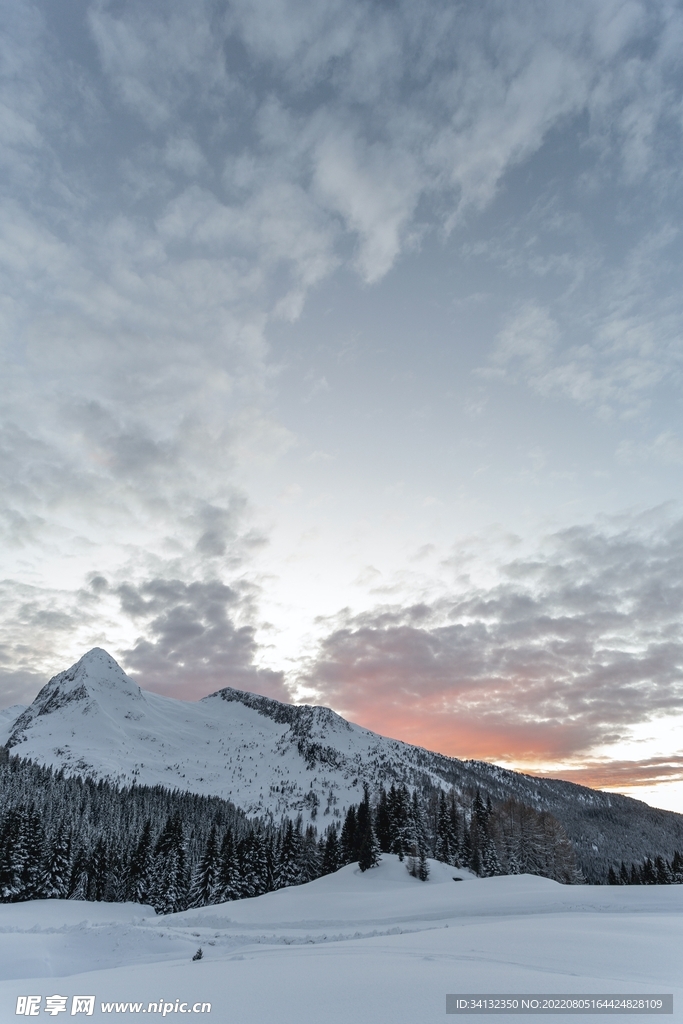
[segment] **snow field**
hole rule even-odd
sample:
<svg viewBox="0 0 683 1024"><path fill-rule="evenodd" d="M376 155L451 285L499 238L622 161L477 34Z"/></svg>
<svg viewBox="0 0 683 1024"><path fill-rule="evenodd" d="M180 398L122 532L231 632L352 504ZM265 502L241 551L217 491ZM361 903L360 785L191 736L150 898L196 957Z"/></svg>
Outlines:
<svg viewBox="0 0 683 1024"><path fill-rule="evenodd" d="M385 855L380 865L362 875L354 865L305 885L235 902L162 917L141 906L48 901L0 906L0 1022L12 1021L18 994L96 994L96 1017L113 1018L100 1012L100 1002L211 1001L212 1011L206 1021L291 1024L425 1024L445 1020L446 992L627 993L674 992L674 1020L683 1021L683 886L592 887L563 885L530 875L475 879L465 871L430 861L431 877L426 884L410 877L398 858ZM147 1015L128 1012L115 1019L147 1019ZM190 958L200 945L205 958L194 963Z"/></svg>

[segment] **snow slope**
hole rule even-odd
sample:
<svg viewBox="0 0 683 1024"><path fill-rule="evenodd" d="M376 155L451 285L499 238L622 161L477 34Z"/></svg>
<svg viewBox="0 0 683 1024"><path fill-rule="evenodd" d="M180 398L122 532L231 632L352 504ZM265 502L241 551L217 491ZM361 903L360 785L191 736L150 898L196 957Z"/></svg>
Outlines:
<svg viewBox="0 0 683 1024"><path fill-rule="evenodd" d="M0 1021L13 1019L18 994L95 994L98 1018L102 1001L163 1001L212 1002L208 1020L302 1024L324 1021L333 1024L419 1024L444 1020L446 993L674 993L674 1021L683 1021L683 986L679 964L683 937L683 886L569 887L539 877L519 876L478 879L432 861L428 883L411 878L396 857L385 856L378 867L362 875L354 865L304 886L282 890L256 898L158 918L144 907L50 901L0 907ZM200 944L206 956L197 963L190 958ZM148 1019L130 1011L117 1019ZM453 874L465 876L463 882L453 883Z"/></svg>

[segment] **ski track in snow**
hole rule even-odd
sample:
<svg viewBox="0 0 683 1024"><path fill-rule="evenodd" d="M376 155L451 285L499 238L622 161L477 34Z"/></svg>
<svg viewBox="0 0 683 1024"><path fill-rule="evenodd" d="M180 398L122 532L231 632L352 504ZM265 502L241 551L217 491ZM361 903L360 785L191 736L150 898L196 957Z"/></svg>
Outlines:
<svg viewBox="0 0 683 1024"><path fill-rule="evenodd" d="M96 994L96 1016L112 1019L149 1019L141 1014L101 1014L101 1001L211 1001L212 1011L206 1021L356 1024L417 1024L444 1020L446 992L592 993L674 993L674 1020L683 1021L683 993L680 963L683 946L683 886L586 887L566 886L533 875L480 879L432 860L427 884L410 877L397 857L385 855L378 867L362 874L354 864L303 886L284 889L255 898L160 917L142 906L49 901L0 906L0 1021L13 1019L17 995L30 993ZM205 958L195 963L190 959L200 945Z"/></svg>

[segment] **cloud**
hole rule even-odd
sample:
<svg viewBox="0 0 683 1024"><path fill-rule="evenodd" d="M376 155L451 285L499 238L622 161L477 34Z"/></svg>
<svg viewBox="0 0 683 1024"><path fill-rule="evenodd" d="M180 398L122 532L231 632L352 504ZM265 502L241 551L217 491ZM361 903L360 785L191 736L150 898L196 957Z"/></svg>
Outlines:
<svg viewBox="0 0 683 1024"><path fill-rule="evenodd" d="M0 690L3 706L30 703L38 691L52 675L68 666L71 661L59 661L64 651L80 654L103 639L102 628L103 624L96 594L83 589L74 591L63 588L31 585L4 579L0 584Z"/></svg>
<svg viewBox="0 0 683 1024"><path fill-rule="evenodd" d="M683 441L675 432L668 430L660 433L651 442L635 442L627 439L619 443L616 454L619 461L626 465L653 462L665 465L683 465Z"/></svg>
<svg viewBox="0 0 683 1024"><path fill-rule="evenodd" d="M528 304L519 311L498 335L497 343L491 358L494 367L507 367L511 364L520 363L527 372L533 372L546 364L557 343L559 333L558 326L546 310L534 304Z"/></svg>
<svg viewBox="0 0 683 1024"><path fill-rule="evenodd" d="M551 270L557 280L571 270L571 279L555 302L544 307L533 299L509 313L486 364L475 371L477 377L493 380L503 378L512 383L521 382L546 399L565 398L604 417L641 418L668 382L679 379L682 352L680 341L683 324L683 310L676 285L668 268L679 243L678 231L665 216L654 230L649 228L615 258L596 251L589 239L587 254L584 232L571 239L572 251ZM536 258L512 256L512 248L521 241L514 230L502 246L491 250L492 259L509 262L515 273L533 268ZM532 217L523 230L542 230ZM543 261L543 274L550 273L547 261ZM563 225L570 237L575 230Z"/></svg>
<svg viewBox="0 0 683 1024"><path fill-rule="evenodd" d="M189 91L204 106L213 106L232 86L223 58L220 33L212 31L215 19L211 4L200 1L191 17L184 5L172 1L167 3L155 3L143 9L128 4L124 16L115 17L112 12L113 5L105 2L95 2L88 7L88 22L104 68L114 84L121 99L153 128L165 124L186 100Z"/></svg>
<svg viewBox="0 0 683 1024"><path fill-rule="evenodd" d="M619 789L654 786L664 783L683 782L683 755L674 755L669 757L655 757L639 760L614 760L590 761L575 768L566 768L560 771L533 772L533 774L553 778L559 778L592 788L603 789Z"/></svg>
<svg viewBox="0 0 683 1024"><path fill-rule="evenodd" d="M168 139L164 153L164 158L167 165L173 169L182 171L189 177L195 177L204 167L206 162L201 150L189 136L176 136Z"/></svg>
<svg viewBox="0 0 683 1024"><path fill-rule="evenodd" d="M458 756L536 762L586 756L594 748L627 739L634 724L683 711L683 521L656 527L646 519L597 527L576 527L551 536L533 559L511 561L501 567L498 583L486 588L465 588L459 596L410 607L383 607L358 615L343 612L323 641L303 681L324 701L361 724Z"/></svg>
<svg viewBox="0 0 683 1024"><path fill-rule="evenodd" d="M237 590L216 580L188 583L170 579L151 579L139 584L123 584L116 588L123 614L132 620L143 632L132 647L122 652L123 662L127 670L137 675L142 687L185 699L199 698L209 692L228 686L250 690L285 701L289 698L282 673L254 666L254 659L258 651L254 627L247 622L240 624L235 620L251 609L253 595L243 586Z"/></svg>

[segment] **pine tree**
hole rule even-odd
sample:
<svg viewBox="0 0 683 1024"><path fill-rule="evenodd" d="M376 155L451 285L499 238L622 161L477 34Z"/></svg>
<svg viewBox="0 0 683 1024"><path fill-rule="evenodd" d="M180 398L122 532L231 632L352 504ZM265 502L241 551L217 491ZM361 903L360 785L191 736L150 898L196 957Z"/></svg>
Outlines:
<svg viewBox="0 0 683 1024"><path fill-rule="evenodd" d="M144 903L148 900L152 881L152 825L151 818L147 817L138 840L133 850L129 866L128 879L128 898L135 902Z"/></svg>
<svg viewBox="0 0 683 1024"><path fill-rule="evenodd" d="M217 883L217 902L231 901L240 898L239 871L232 829L228 828L223 838L220 850Z"/></svg>
<svg viewBox="0 0 683 1024"><path fill-rule="evenodd" d="M108 852L104 836L100 835L91 854L88 870L88 882L87 899L91 901L103 901L108 872Z"/></svg>
<svg viewBox="0 0 683 1024"><path fill-rule="evenodd" d="M657 878L655 866L649 857L646 857L642 867L641 874L642 884L650 885L657 884Z"/></svg>
<svg viewBox="0 0 683 1024"><path fill-rule="evenodd" d="M265 891L271 891L276 888L277 868L278 858L276 850L276 838L271 829L266 833L264 841L265 855Z"/></svg>
<svg viewBox="0 0 683 1024"><path fill-rule="evenodd" d="M481 875L485 872L483 854L486 843L487 833L487 811L479 790L477 790L472 805L469 828L469 852L468 865L475 874Z"/></svg>
<svg viewBox="0 0 683 1024"><path fill-rule="evenodd" d="M86 851L81 847L74 858L69 888L68 898L71 900L87 900L88 896L88 857Z"/></svg>
<svg viewBox="0 0 683 1024"><path fill-rule="evenodd" d="M458 867L462 865L463 855L462 834L463 832L464 820L458 812L454 791L452 790L450 795L449 806L449 830L452 855L452 860L449 862Z"/></svg>
<svg viewBox="0 0 683 1024"><path fill-rule="evenodd" d="M445 794L442 789L439 796L438 810L436 832L436 839L434 853L435 859L443 863L452 863L453 852L451 849L451 841L449 823L449 814Z"/></svg>
<svg viewBox="0 0 683 1024"><path fill-rule="evenodd" d="M482 853L482 874L486 877L490 877L503 874L497 851L495 840L492 834L490 832L485 836L484 847Z"/></svg>
<svg viewBox="0 0 683 1024"><path fill-rule="evenodd" d="M380 860L380 849L374 829L372 812L369 795L369 787L365 783L363 800L359 806L357 816L357 835L359 839L358 858L359 869L363 872L377 865Z"/></svg>
<svg viewBox="0 0 683 1024"><path fill-rule="evenodd" d="M278 867L277 886L280 888L299 884L301 879L301 871L299 862L300 840L300 833L290 819L287 824L283 838Z"/></svg>
<svg viewBox="0 0 683 1024"><path fill-rule="evenodd" d="M413 790L411 805L410 821L411 827L411 845L418 858L422 852L426 853L427 847L427 836L426 827L422 810L418 797L417 790Z"/></svg>
<svg viewBox="0 0 683 1024"><path fill-rule="evenodd" d="M356 860L357 844L356 831L357 833L356 810L352 804L348 809L342 829L340 842L341 850L341 857L343 864L349 864Z"/></svg>
<svg viewBox="0 0 683 1024"><path fill-rule="evenodd" d="M22 877L27 859L25 813L19 808L11 808L6 815L3 825L0 848L1 853L0 868L0 899L4 902L12 902L23 898L23 884Z"/></svg>
<svg viewBox="0 0 683 1024"><path fill-rule="evenodd" d="M40 899L44 897L43 882L44 878L43 865L45 854L45 835L40 814L33 803L23 817L23 864L21 874L21 899L26 900Z"/></svg>
<svg viewBox="0 0 683 1024"><path fill-rule="evenodd" d="M180 812L169 816L165 827L156 844L152 883L150 895L152 904L158 912L165 914L176 912L185 908L188 887L184 831Z"/></svg>
<svg viewBox="0 0 683 1024"><path fill-rule="evenodd" d="M410 809L410 794L404 783L398 789L392 784L388 799L391 823L392 837L390 852L396 854L401 861L414 845L414 833L411 820Z"/></svg>
<svg viewBox="0 0 683 1024"><path fill-rule="evenodd" d="M218 890L219 857L217 844L216 827L212 825L201 860L195 871L187 901L189 908L196 908L215 903Z"/></svg>
<svg viewBox="0 0 683 1024"><path fill-rule="evenodd" d="M72 865L71 860L71 829L64 817L56 830L46 860L46 865L43 883L44 898L53 898L57 899L66 898L69 892L69 885Z"/></svg>
<svg viewBox="0 0 683 1024"><path fill-rule="evenodd" d="M336 828L332 825L327 833L322 864L322 874L328 874L336 872L341 865L341 853Z"/></svg>
<svg viewBox="0 0 683 1024"><path fill-rule="evenodd" d="M673 876L669 865L661 855L658 855L655 859L654 867L657 883L658 884L671 884L673 880Z"/></svg>
<svg viewBox="0 0 683 1024"><path fill-rule="evenodd" d="M239 885L241 898L249 898L257 896L267 891L268 866L267 861L265 840L260 828L250 828L237 847L240 880Z"/></svg>
<svg viewBox="0 0 683 1024"><path fill-rule="evenodd" d="M385 853L390 853L392 844L392 824L389 800L386 792L383 787L380 792L379 799L376 811L375 825L377 838L381 851Z"/></svg>
<svg viewBox="0 0 683 1024"><path fill-rule="evenodd" d="M301 854L301 881L306 882L311 881L319 877L321 873L321 863L316 835L316 831L313 825L308 825L303 838Z"/></svg>

